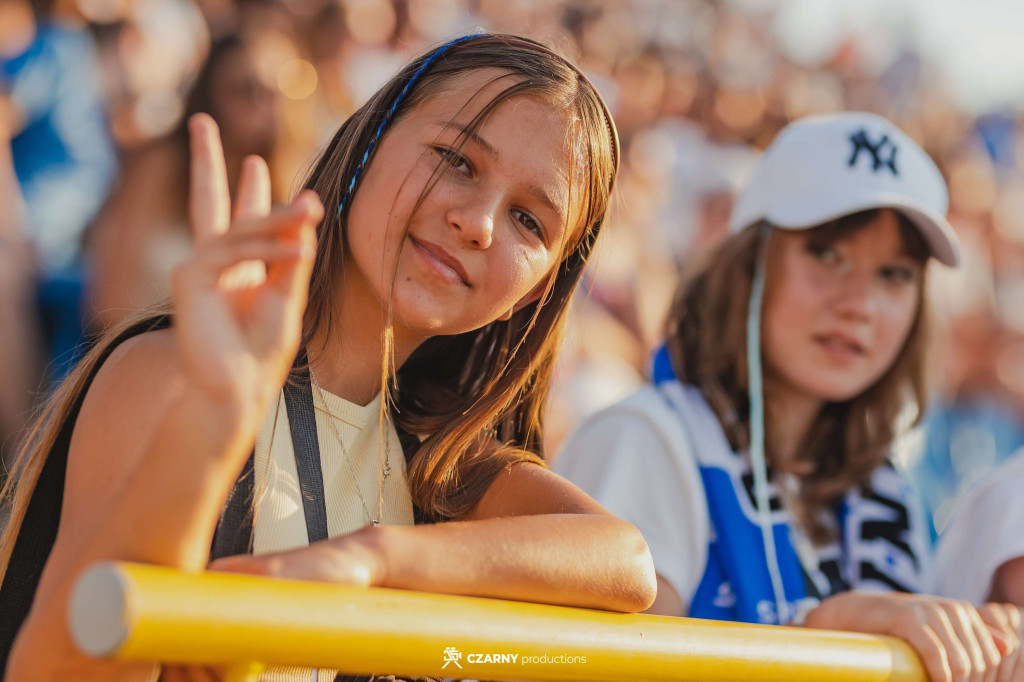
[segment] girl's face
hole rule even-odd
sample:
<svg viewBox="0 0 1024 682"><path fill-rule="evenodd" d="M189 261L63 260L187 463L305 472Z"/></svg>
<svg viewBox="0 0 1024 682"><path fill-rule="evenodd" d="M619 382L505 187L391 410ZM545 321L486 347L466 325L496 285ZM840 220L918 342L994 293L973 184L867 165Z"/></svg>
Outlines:
<svg viewBox="0 0 1024 682"><path fill-rule="evenodd" d="M268 156L273 152L278 126L278 91L262 81L258 72L254 55L247 49L234 49L223 55L211 78L211 90L214 94L211 110L219 124L225 148L228 152L238 157L253 154Z"/></svg>
<svg viewBox="0 0 1024 682"><path fill-rule="evenodd" d="M875 383L894 363L910 332L918 310L923 265L905 253L898 220L894 212L887 209L843 239L828 245L815 238L814 230L773 232L762 331L764 357L769 380L799 394L819 401L845 401L853 398Z"/></svg>
<svg viewBox="0 0 1024 682"><path fill-rule="evenodd" d="M568 114L525 96L500 103L457 153L459 133L494 96L515 82L500 71L485 68L463 76L444 92L423 102L390 129L378 149L352 202L347 230L350 264L345 273L347 292L362 289L386 306L392 275L396 273L392 295L395 324L421 336L460 333L479 328L536 299L542 293L549 274L562 255L568 220L575 221L575 211L569 211ZM439 162L439 179L413 216L414 205ZM409 223L408 235L403 239L403 229Z"/></svg>

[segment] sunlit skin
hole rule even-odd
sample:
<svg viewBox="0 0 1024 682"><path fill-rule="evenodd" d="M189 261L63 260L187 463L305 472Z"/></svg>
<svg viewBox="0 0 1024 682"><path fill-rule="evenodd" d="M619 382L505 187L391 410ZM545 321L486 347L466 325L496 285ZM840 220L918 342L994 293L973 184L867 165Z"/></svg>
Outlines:
<svg viewBox="0 0 1024 682"><path fill-rule="evenodd" d="M325 210L312 192L302 192L290 206L270 212L270 172L260 158L247 159L232 208L219 135L211 118L200 114L192 119L191 219L197 251L174 272L174 327L137 336L121 344L101 367L83 402L69 450L62 523L29 615L12 650L8 676L22 681L65 679L134 682L151 679L152 666L87 659L74 648L64 623L70 589L83 567L99 560L128 560L195 570L206 566L212 534L225 499L252 447L253 435L286 378L297 351L313 259L315 231ZM562 108L523 96L500 104L458 156L443 150L456 140L447 123L466 121L510 81L488 84L504 72L489 68L463 74L445 92L425 100L389 130L368 167L351 206L345 272L337 277L342 299L329 336L316 329L311 346L327 339L323 352L311 353L312 372L322 387L350 401L367 404L380 389L381 339L388 301L394 301L396 367L428 336L469 330L503 318L538 298L564 254L567 226L577 226L580 209L568 206L568 126ZM542 466L523 464L501 474L472 509L452 522L417 526L371 526L288 552L221 559L214 570L628 611L645 609L654 599L654 567L647 545L636 528L615 518L577 488ZM446 164L436 187L410 221L412 207L439 160ZM199 668L166 668L161 680L219 679Z"/></svg>
<svg viewBox="0 0 1024 682"><path fill-rule="evenodd" d="M896 213L885 208L871 221L842 240L826 246L816 243L810 231L773 231L762 324L762 347L776 449L786 456L795 448L823 403L851 400L876 382L893 365L911 330L921 299L922 264L905 253Z"/></svg>
<svg viewBox="0 0 1024 682"><path fill-rule="evenodd" d="M499 105L458 152L460 129L468 124L482 106L515 81L508 77L489 84L497 74L487 69L464 79L448 96L432 98L396 125L384 140L353 204L349 224L349 242L356 267L346 270L346 286L353 287L353 279L365 278L377 300L384 299L396 248L419 194L439 162L443 165L439 179L411 221L408 240L401 243L394 297L395 314L410 334L460 333L485 325L523 300L561 257L568 195L567 114L524 96ZM443 276L417 244L438 246L460 262L467 281ZM389 215L379 210L380 205L394 204Z"/></svg>
<svg viewBox="0 0 1024 682"><path fill-rule="evenodd" d="M383 139L353 201L348 220L348 267L339 276L340 298L339 323L332 332L323 358L348 357L346 365L313 359L314 372L325 387L361 404L374 397L381 364L380 339L389 292L394 312L395 364L399 367L421 342L432 335L462 333L505 317L539 297L561 255L569 230L578 223L579 208L569 206L567 114L524 95L500 104L456 153L461 130L487 103L515 82L497 69L483 69L466 76L443 95L429 99L395 125ZM411 211L439 162L442 167L437 182L413 217ZM321 334L312 345L315 349L326 334ZM381 206L394 206L388 213Z"/></svg>

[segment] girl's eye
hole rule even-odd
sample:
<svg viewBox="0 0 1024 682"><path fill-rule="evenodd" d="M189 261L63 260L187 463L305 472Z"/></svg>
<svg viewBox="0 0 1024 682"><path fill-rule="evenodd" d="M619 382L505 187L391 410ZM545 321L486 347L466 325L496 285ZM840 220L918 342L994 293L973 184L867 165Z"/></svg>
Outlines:
<svg viewBox="0 0 1024 682"><path fill-rule="evenodd" d="M450 148L444 147L436 147L435 149L438 153L445 164L456 171L467 175L471 173L472 169L468 160L465 156Z"/></svg>
<svg viewBox="0 0 1024 682"><path fill-rule="evenodd" d="M916 271L910 267L898 265L883 266L879 272L881 277L884 281L896 284L906 284L914 281L916 277Z"/></svg>
<svg viewBox="0 0 1024 682"><path fill-rule="evenodd" d="M515 209L511 212L514 218L527 229L543 239L543 228L539 222L532 216L528 213L519 209Z"/></svg>
<svg viewBox="0 0 1024 682"><path fill-rule="evenodd" d="M841 256L838 250L834 246L828 245L809 243L806 250L818 261L826 265L838 265L841 261Z"/></svg>

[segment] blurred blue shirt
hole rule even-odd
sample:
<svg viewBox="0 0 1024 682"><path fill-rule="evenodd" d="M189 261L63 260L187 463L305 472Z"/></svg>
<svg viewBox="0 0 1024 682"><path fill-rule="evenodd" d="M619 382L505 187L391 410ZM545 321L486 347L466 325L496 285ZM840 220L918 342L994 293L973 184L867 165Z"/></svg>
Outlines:
<svg viewBox="0 0 1024 682"><path fill-rule="evenodd" d="M936 539L948 524L961 498L976 484L1024 444L1024 423L1010 407L993 398L977 398L952 402L935 401L927 413L921 426L923 433L922 449L908 462L908 470L920 494L931 524L932 539Z"/></svg>
<svg viewBox="0 0 1024 682"><path fill-rule="evenodd" d="M41 24L31 45L20 55L0 59L0 79L25 118L25 127L11 142L15 170L29 210L29 231L40 252L46 273L62 269L76 260L80 250L82 234L104 200L116 173L116 153L106 122L100 66L91 36L85 29Z"/></svg>

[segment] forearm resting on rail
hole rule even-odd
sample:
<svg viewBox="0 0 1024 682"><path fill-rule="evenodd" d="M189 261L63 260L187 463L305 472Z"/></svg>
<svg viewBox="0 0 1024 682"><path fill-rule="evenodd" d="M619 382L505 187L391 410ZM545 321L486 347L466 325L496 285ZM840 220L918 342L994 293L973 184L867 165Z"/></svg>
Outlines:
<svg viewBox="0 0 1024 682"><path fill-rule="evenodd" d="M646 543L634 526L602 514L542 514L447 523L430 526L367 528L378 535L385 566L384 586L409 589L633 612L649 607L654 598L654 570Z"/></svg>

